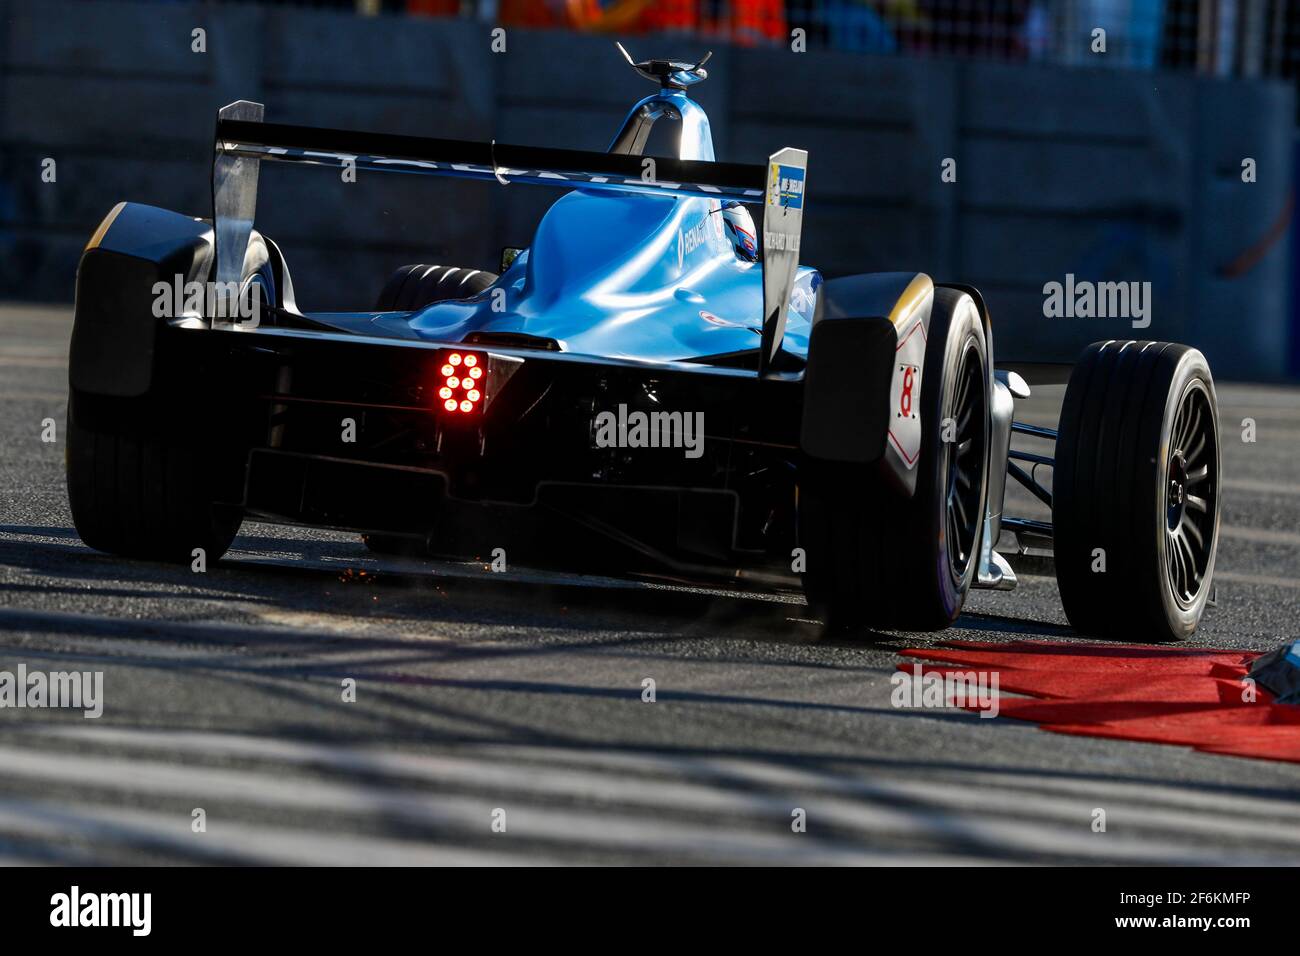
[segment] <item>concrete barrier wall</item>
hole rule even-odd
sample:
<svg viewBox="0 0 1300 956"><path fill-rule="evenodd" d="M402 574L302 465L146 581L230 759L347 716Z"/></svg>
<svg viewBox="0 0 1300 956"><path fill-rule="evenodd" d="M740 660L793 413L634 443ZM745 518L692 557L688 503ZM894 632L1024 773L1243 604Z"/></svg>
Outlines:
<svg viewBox="0 0 1300 956"><path fill-rule="evenodd" d="M727 48L716 51L698 98L710 112L719 159L755 162L782 145L801 145L811 151L804 259L829 274L913 268L982 287L990 304L1001 358L1069 360L1089 340L1120 337L1176 339L1204 348L1221 377L1279 379L1287 370L1289 306L1287 212L1292 183L1293 92L1278 84L1096 69ZM215 108L238 97L266 102L268 119L293 123L597 149L604 149L629 105L651 89L618 59L609 40L554 32L510 31L505 54L491 53L487 25L472 22L355 17L311 10L227 5L0 1L0 296L68 301L79 251L102 214L123 198L207 216L212 125ZM259 226L285 249L305 308L367 308L389 271L407 261L450 262L492 268L503 245L524 245L553 194L543 190L369 175L344 185L336 171L263 166ZM1042 286L1069 274L1093 281L1151 281L1153 324L1135 331L1125 319L1044 318ZM680 38L637 38L634 54L690 57L704 48ZM1258 182L1241 182L1243 157L1257 160ZM56 159L57 182L41 182L41 161ZM207 53L190 50L194 28L206 29ZM957 182L941 181L941 162L956 159Z"/></svg>

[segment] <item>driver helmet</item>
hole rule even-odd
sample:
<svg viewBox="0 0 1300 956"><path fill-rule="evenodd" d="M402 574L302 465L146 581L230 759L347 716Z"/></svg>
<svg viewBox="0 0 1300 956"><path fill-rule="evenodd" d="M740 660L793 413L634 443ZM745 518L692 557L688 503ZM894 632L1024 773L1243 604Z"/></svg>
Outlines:
<svg viewBox="0 0 1300 956"><path fill-rule="evenodd" d="M728 200L723 202L721 210L726 234L737 256L746 261L756 261L758 257L757 235L753 220L747 208L736 200Z"/></svg>

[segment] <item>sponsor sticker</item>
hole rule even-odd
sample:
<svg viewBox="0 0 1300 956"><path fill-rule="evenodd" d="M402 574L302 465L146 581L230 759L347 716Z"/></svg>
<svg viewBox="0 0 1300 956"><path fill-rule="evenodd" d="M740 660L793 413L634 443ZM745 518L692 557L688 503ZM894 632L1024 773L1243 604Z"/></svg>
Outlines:
<svg viewBox="0 0 1300 956"><path fill-rule="evenodd" d="M801 167L773 163L769 179L772 184L768 197L768 204L791 209L801 209L804 189L805 170Z"/></svg>
<svg viewBox="0 0 1300 956"><path fill-rule="evenodd" d="M709 311L699 310L699 316L705 321L717 326L728 327L744 327L739 323L733 322L725 319Z"/></svg>
<svg viewBox="0 0 1300 956"><path fill-rule="evenodd" d="M707 217L701 219L693 226L683 232L679 232L683 246L683 255L689 255L702 245L706 239L708 222Z"/></svg>
<svg viewBox="0 0 1300 956"><path fill-rule="evenodd" d="M913 419L917 417L915 408L916 404L916 387L919 376L919 365L899 365L899 373L901 377L901 386L898 400L897 417L904 419Z"/></svg>

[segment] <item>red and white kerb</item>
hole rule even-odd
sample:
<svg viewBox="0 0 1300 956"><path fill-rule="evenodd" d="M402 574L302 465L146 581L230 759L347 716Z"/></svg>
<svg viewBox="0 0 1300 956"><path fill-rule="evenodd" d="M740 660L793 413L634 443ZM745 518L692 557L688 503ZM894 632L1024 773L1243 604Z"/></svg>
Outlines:
<svg viewBox="0 0 1300 956"><path fill-rule="evenodd" d="M478 356L472 353L451 352L439 370L443 382L437 393L444 410L450 413L470 413L480 406L483 398L481 382L484 372Z"/></svg>

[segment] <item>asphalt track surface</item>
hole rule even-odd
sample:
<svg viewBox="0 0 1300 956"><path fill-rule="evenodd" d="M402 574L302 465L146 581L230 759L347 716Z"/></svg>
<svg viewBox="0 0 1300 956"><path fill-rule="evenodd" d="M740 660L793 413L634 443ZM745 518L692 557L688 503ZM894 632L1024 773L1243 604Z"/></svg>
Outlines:
<svg viewBox="0 0 1300 956"><path fill-rule="evenodd" d="M5 306L0 315L0 670L103 670L105 711L97 721L67 711L0 709L0 863L548 864L553 863L1291 863L1300 861L1300 765L1198 754L1185 748L1055 735L1023 723L948 710L896 710L889 701L898 649L954 637L992 641L1071 638L1051 577L1024 577L1015 593L976 592L958 626L941 635L881 636L875 643L827 642L801 602L465 565L377 560L347 535L247 523L230 556L201 574L179 567L122 560L86 549L73 530L64 492L62 438L70 309ZM1193 644L1265 650L1300 634L1300 391L1221 384L1227 485L1217 598ZM1050 422L1059 388L1025 411ZM1256 419L1258 441L1240 442L1241 418ZM40 441L42 419L58 422L58 443ZM791 832L793 809L806 810L807 832ZM356 702L342 701L343 679L357 680ZM1106 833L1091 830L1096 807L1107 810ZM644 678L657 682L657 701L641 701ZM206 833L191 828L194 809L206 811ZM493 832L494 810L505 810L505 832Z"/></svg>

